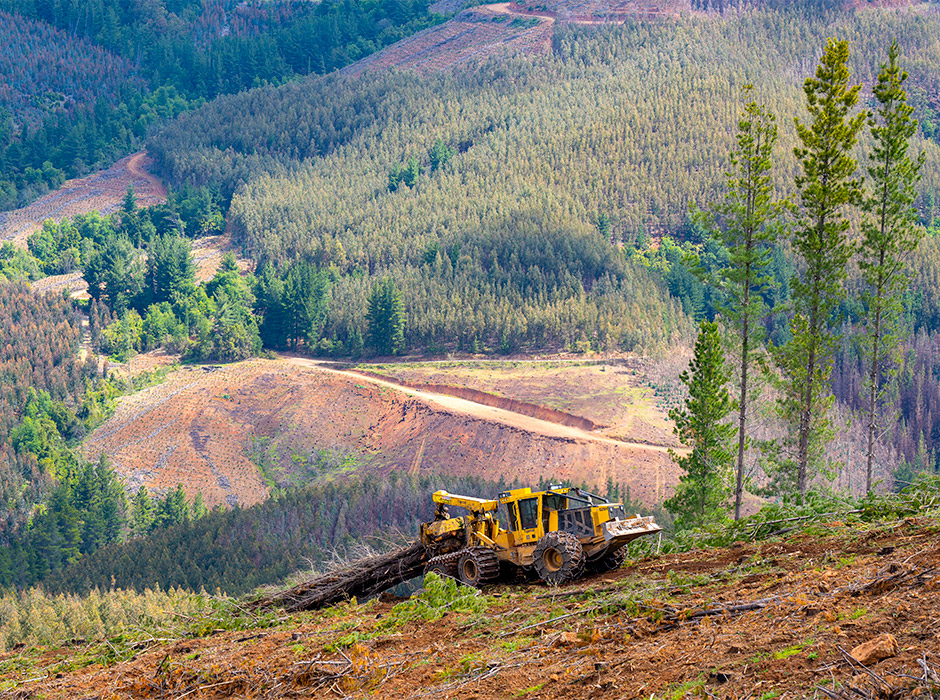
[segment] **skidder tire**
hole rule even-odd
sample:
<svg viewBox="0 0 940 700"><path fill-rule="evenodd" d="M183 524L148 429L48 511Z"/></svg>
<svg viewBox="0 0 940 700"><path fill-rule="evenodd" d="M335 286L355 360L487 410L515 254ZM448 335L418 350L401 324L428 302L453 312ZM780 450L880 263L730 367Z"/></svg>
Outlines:
<svg viewBox="0 0 940 700"><path fill-rule="evenodd" d="M603 555L594 560L587 562L587 569L594 573L604 573L618 569L622 566L626 558L626 546L620 546L620 547L606 551Z"/></svg>
<svg viewBox="0 0 940 700"><path fill-rule="evenodd" d="M461 550L457 565L456 578L466 585L477 587L498 580L500 573L500 564L495 552L483 547L474 547Z"/></svg>
<svg viewBox="0 0 940 700"><path fill-rule="evenodd" d="M451 578L456 578L457 572L457 567L460 553L458 552L448 554L430 558L425 566L425 574L430 573L434 573Z"/></svg>
<svg viewBox="0 0 940 700"><path fill-rule="evenodd" d="M538 542L533 553L533 565L540 579L549 584L561 584L578 578L583 574L585 563L585 557L581 544L575 536L565 532L556 531L545 534Z"/></svg>

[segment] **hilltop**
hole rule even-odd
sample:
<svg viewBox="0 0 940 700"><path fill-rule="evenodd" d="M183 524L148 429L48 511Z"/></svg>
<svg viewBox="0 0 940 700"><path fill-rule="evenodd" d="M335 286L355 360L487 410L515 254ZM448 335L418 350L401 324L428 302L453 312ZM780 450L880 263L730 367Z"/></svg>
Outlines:
<svg viewBox="0 0 940 700"><path fill-rule="evenodd" d="M27 647L0 657L0 676L8 690L1 697L226 698L362 697L389 698L661 698L940 697L940 627L940 547L935 540L940 521L926 513L915 517L891 517L866 524L850 514L817 522L780 538L751 542L756 526L729 547L641 557L620 570L555 589L537 585L501 586L477 592L430 578L413 598L352 602L322 611L289 616L240 610L232 619L213 609L180 616L158 629L115 637L106 644L78 639L70 646ZM875 639L882 653L866 654L859 647Z"/></svg>
<svg viewBox="0 0 940 700"><path fill-rule="evenodd" d="M447 383L407 382L385 366L354 371L302 358L284 358L215 366L189 367L173 372L162 383L120 400L115 415L88 436L82 449L91 460L105 453L132 492L143 485L162 493L182 483L188 493L201 493L208 504L252 504L264 499L271 487L299 485L317 475L309 470L322 452L352 458L347 472L386 474L393 472L513 479L535 484L541 479L565 479L599 488L611 484L628 489L634 499L653 507L679 479L667 448L679 448L658 399L638 374L639 360L602 364L567 362L456 363ZM437 364L416 363L401 368L412 378L422 372L434 372ZM579 397L577 386L592 386ZM485 387L500 386L499 394Z"/></svg>

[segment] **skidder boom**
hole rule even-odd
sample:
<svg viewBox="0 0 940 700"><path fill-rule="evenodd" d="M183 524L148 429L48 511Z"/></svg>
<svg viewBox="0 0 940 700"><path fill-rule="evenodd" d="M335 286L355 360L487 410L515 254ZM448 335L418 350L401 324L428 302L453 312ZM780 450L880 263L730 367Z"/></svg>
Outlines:
<svg viewBox="0 0 940 700"><path fill-rule="evenodd" d="M421 540L429 556L425 569L457 578L464 583L476 586L525 573L534 574L546 583L557 584L579 578L585 571L602 572L619 567L625 558L625 546L630 540L662 530L651 517L626 518L623 506L577 488L553 487L546 491L534 492L528 487L500 493L496 501L450 494L445 491L434 492L432 499L438 505L436 520L421 526ZM462 507L469 515L450 517L447 506Z"/></svg>

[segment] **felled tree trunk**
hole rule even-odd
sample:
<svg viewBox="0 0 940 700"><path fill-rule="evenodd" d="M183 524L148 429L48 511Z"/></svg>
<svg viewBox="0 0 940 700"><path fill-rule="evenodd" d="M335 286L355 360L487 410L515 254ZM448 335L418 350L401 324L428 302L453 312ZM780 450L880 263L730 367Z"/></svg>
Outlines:
<svg viewBox="0 0 940 700"><path fill-rule="evenodd" d="M426 549L418 542L407 547L357 561L344 568L332 571L309 580L290 589L276 593L258 602L259 607L279 606L290 612L316 609L354 598L367 598L378 594L400 583L422 574L427 557Z"/></svg>

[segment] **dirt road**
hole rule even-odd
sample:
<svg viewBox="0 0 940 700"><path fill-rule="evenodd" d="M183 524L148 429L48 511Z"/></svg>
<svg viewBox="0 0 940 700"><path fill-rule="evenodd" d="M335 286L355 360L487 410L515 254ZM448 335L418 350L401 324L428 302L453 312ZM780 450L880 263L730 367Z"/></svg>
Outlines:
<svg viewBox="0 0 940 700"><path fill-rule="evenodd" d="M623 19L590 18L582 17L566 17L560 18L555 13L541 12L520 7L513 2L500 3L486 5L481 7L496 14L508 15L513 18L522 18L537 19L553 26L559 20L565 24L574 24L588 26L596 26L614 24L623 24Z"/></svg>
<svg viewBox="0 0 940 700"><path fill-rule="evenodd" d="M299 367L306 367L340 376L358 383L368 383L388 388L421 400L440 410L496 423L547 436L622 446L662 453L667 453L670 448L665 446L623 441L574 427L543 420L504 409L488 406L465 399L404 386L392 380L379 378L332 367L329 362L294 356L283 356L282 360Z"/></svg>
<svg viewBox="0 0 940 700"><path fill-rule="evenodd" d="M167 191L162 181L157 178L145 169L152 161L146 152L142 151L131 156L127 164L127 170L132 176L145 180L151 185L151 196L165 198L167 195Z"/></svg>
<svg viewBox="0 0 940 700"><path fill-rule="evenodd" d="M119 209L129 186L133 186L140 207L151 206L166 201L167 191L158 178L145 170L150 160L146 152L139 152L118 161L110 168L79 178L67 181L58 189L17 210L0 213L0 240L9 240L19 245L25 245L29 234L40 228L45 220L50 219L56 221L97 211L104 215L112 214Z"/></svg>

